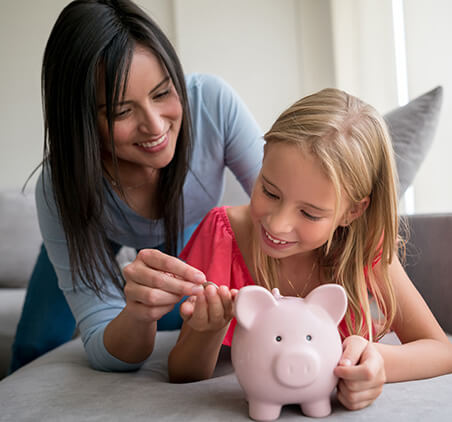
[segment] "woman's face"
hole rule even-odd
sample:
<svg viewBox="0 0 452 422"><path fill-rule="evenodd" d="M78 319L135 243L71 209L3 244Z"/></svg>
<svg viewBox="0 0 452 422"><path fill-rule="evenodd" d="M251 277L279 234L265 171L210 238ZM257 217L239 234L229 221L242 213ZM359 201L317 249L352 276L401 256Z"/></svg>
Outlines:
<svg viewBox="0 0 452 422"><path fill-rule="evenodd" d="M282 143L266 145L262 169L256 182L252 193L250 209L252 218L263 252L275 258L285 258L298 254L309 253L326 243L331 233L342 221L346 213L347 201L342 201L341 207L339 211L339 220L335 221L336 194L333 184L324 173L317 160L308 154L304 154L295 146Z"/></svg>
<svg viewBox="0 0 452 422"><path fill-rule="evenodd" d="M114 141L116 155L121 168L140 168L147 167L157 169L167 166L173 158L182 119L182 107L177 93L171 79L155 55L143 47L137 46L134 51L124 97L113 109L114 125ZM100 136L104 150L111 151L106 113L104 84L102 79L98 87L98 123Z"/></svg>

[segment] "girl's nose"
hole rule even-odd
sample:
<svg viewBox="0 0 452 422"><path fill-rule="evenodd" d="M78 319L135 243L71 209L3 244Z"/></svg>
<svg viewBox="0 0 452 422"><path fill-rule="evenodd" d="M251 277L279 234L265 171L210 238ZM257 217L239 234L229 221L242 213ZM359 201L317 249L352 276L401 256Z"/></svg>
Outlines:
<svg viewBox="0 0 452 422"><path fill-rule="evenodd" d="M268 222L268 227L274 235L290 233L293 228L291 212L283 207L278 207L269 215Z"/></svg>
<svg viewBox="0 0 452 422"><path fill-rule="evenodd" d="M160 135L164 130L164 120L161 115L157 108L151 106L147 106L143 111L141 120L139 124L139 129L143 132L150 135Z"/></svg>

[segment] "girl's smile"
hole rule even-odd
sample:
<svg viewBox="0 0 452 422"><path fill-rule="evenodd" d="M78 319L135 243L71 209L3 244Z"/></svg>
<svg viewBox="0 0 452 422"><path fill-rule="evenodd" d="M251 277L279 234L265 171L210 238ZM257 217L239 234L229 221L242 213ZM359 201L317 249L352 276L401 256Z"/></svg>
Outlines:
<svg viewBox="0 0 452 422"><path fill-rule="evenodd" d="M262 233L263 241L267 243L270 247L278 249L284 249L292 246L296 244L298 242L294 241L289 241L281 239L275 236L273 236L262 226L261 235Z"/></svg>

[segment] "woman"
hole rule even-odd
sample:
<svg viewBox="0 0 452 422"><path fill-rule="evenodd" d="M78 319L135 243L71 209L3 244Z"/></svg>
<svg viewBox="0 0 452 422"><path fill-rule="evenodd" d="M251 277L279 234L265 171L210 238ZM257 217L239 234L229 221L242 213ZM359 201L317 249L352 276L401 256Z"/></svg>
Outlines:
<svg viewBox="0 0 452 422"><path fill-rule="evenodd" d="M174 307L185 295L190 294L193 284L205 282L204 275L180 261L157 250L176 255L207 211L217 204L223 191L225 165L231 169L249 194L262 160L261 131L245 106L227 84L215 77L195 74L185 77L173 48L163 33L141 9L129 0L76 0L63 10L51 32L44 54L42 76L46 139L42 172L36 187L36 199L40 226L45 246L41 253L31 280L13 351L12 370L71 338L73 325L66 305L56 291L56 278L74 316L92 366L104 370L135 370L152 352L158 319L164 328L179 328L180 322ZM124 244L140 251L135 261L120 272L114 256Z"/></svg>

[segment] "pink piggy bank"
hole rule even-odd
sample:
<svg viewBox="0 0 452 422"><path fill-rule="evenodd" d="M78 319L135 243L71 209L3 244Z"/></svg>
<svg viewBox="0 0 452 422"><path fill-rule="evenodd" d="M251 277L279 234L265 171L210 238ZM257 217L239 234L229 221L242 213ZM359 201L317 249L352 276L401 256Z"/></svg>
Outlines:
<svg viewBox="0 0 452 422"><path fill-rule="evenodd" d="M305 299L281 296L278 289L273 289L271 293L261 286L246 286L240 290L235 300L235 315L237 322L231 346L232 363L239 382L245 392L249 405L249 415L252 419L264 421L278 419L283 404L299 404L305 416L324 417L331 413L330 395L336 386L338 379L332 372L337 365L342 353L342 347L338 326L346 311L347 299L344 289L339 285L327 284L314 289Z"/></svg>

